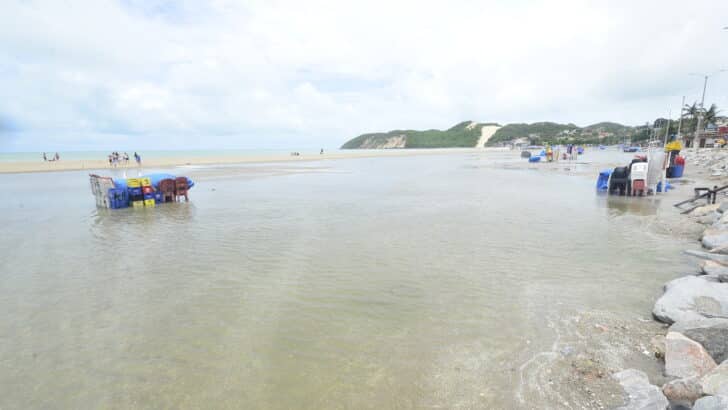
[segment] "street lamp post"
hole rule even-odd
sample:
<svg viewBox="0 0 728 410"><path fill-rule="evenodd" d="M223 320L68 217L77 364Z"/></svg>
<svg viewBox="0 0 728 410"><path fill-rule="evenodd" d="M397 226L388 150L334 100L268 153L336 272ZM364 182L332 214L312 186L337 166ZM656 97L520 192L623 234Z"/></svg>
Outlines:
<svg viewBox="0 0 728 410"><path fill-rule="evenodd" d="M699 133L701 129L704 115L704 101L709 75L704 75L704 85L701 99L700 108L700 113L698 117L698 120L695 132L695 136L696 142L698 141Z"/></svg>
<svg viewBox="0 0 728 410"><path fill-rule="evenodd" d="M704 106L704 102L706 91L707 86L708 78L715 75L728 70L722 69L715 72L708 74L689 73L691 75L700 76L704 77L704 83L701 100L699 112L698 120L695 132L695 142L698 142L699 133L701 129L703 123L705 112Z"/></svg>

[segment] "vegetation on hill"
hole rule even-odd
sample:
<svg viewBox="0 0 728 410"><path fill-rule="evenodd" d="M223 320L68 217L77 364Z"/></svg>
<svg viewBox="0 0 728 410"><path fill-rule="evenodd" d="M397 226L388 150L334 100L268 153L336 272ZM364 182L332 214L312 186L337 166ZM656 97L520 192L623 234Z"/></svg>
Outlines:
<svg viewBox="0 0 728 410"><path fill-rule="evenodd" d="M404 148L433 148L456 147L471 147L475 146L481 134L481 129L483 125L498 125L494 123L474 123L471 121L464 121L444 131L433 129L421 131L413 130L395 130L384 133L373 133L363 134L346 142L341 148L344 149L355 149L364 147L381 146L385 146L393 139L405 137Z"/></svg>
<svg viewBox="0 0 728 410"><path fill-rule="evenodd" d="M579 128L573 124L561 124L550 122L539 122L534 124L518 123L505 125L497 131L495 133L488 142L488 145L500 145L505 142L520 138L525 138L534 143L538 143L544 141L557 139L561 135L569 135L565 133Z"/></svg>
<svg viewBox="0 0 728 410"><path fill-rule="evenodd" d="M631 131L632 127L623 125L618 123L610 122L602 122L593 124L583 128L589 130L600 132L604 132L617 134L622 133L626 133Z"/></svg>
<svg viewBox="0 0 728 410"><path fill-rule="evenodd" d="M522 123L507 124L498 129L488 140L487 145L498 146L514 143L523 143L535 145L554 144L600 144L609 145L629 142L640 143L656 136L663 138L666 132L670 135L677 134L678 121L659 118L652 123L641 126L629 126L611 122L601 122L584 127L579 127L573 123L561 124L552 122ZM404 130L397 130L384 133L373 133L360 135L344 144L342 149L369 148L430 148L453 147L474 147L481 136L481 127L487 125L499 125L495 123L474 123L470 121L464 121L444 131L432 129L424 131ZM695 103L684 107L683 112L682 133L693 133L697 127L698 117L703 115L703 125L715 123L724 118L717 115L720 111L714 104L703 110ZM669 131L665 128L669 124Z"/></svg>
<svg viewBox="0 0 728 410"><path fill-rule="evenodd" d="M579 127L572 123L564 124L549 122L540 122L529 124L509 124L499 129L489 141L487 145L496 146L519 140L533 145L554 144L612 144L621 143L632 138L637 132L637 128L612 122L602 122L583 127Z"/></svg>

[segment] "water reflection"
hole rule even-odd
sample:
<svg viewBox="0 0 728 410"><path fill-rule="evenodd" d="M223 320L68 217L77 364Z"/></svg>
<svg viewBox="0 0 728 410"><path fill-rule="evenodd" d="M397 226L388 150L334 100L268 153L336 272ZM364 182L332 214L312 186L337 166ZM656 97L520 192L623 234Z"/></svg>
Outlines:
<svg viewBox="0 0 728 410"><path fill-rule="evenodd" d="M637 197L620 196L616 195L610 195L600 192L596 197L596 202L606 204L606 208L613 214L619 215L628 214L643 216L647 216L656 215L662 204L662 199L653 196Z"/></svg>
<svg viewBox="0 0 728 410"><path fill-rule="evenodd" d="M190 223L194 223L197 208L194 202L176 202L160 204L152 208L96 209L90 212L88 218L91 222L89 227L93 236L100 241L109 244L115 244L119 242L126 242L143 239L147 243L151 245L159 238L173 238L176 230Z"/></svg>

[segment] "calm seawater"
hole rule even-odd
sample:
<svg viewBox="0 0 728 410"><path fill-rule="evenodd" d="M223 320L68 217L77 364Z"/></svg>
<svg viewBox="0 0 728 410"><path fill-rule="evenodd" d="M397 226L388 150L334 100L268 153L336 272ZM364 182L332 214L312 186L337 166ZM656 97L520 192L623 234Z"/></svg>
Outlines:
<svg viewBox="0 0 728 410"><path fill-rule="evenodd" d="M601 310L632 318L647 317L663 282L683 272L688 263L680 254L686 242L651 232L640 221L665 205L651 200L634 206L594 195L595 176L506 168L520 159L512 152L388 158L372 158L304 163L174 169L197 180L189 202L142 210L96 210L85 173L0 175L0 364L0 408L377 408L506 408L538 406L538 402L516 402L517 375L510 371L524 351L552 343L543 319L575 311ZM500 160L505 168L491 166Z"/></svg>

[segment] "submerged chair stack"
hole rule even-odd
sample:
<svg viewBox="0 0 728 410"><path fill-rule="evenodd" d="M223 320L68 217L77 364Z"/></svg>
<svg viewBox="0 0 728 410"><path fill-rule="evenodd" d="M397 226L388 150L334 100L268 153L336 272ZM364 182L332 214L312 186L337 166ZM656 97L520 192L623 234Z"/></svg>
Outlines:
<svg viewBox="0 0 728 410"><path fill-rule="evenodd" d="M143 196L144 206L147 207L154 207L155 203L154 188L153 189L151 181L149 177L140 178L140 182Z"/></svg>
<svg viewBox="0 0 728 410"><path fill-rule="evenodd" d="M177 177L175 180L175 197L178 201L179 197L184 196L186 202L188 199L188 182L186 177Z"/></svg>
<svg viewBox="0 0 728 410"><path fill-rule="evenodd" d="M90 179L90 183L92 192L95 197L97 207L108 208L112 206L110 198L109 190L115 188L112 178L107 177L103 177L96 175L92 174L89 175Z"/></svg>
<svg viewBox="0 0 728 410"><path fill-rule="evenodd" d="M129 198L127 189L115 188L110 188L108 191L108 195L111 209L118 209L125 208L129 206Z"/></svg>
<svg viewBox="0 0 728 410"><path fill-rule="evenodd" d="M134 208L140 208L144 206L144 197L141 185L141 180L138 178L128 178L127 181L127 188L129 200Z"/></svg>
<svg viewBox="0 0 728 410"><path fill-rule="evenodd" d="M175 190L176 184L174 179L169 178L165 179L162 179L159 184L159 189L161 196L161 202L174 202L176 199L176 195Z"/></svg>
<svg viewBox="0 0 728 410"><path fill-rule="evenodd" d="M114 181L112 178L90 174L90 185L98 207L117 209L131 206L135 208L155 207L157 203L168 202L174 202L183 197L188 201L188 190L195 185L193 181L185 177L178 177L168 174L151 174L144 177L124 179Z"/></svg>

